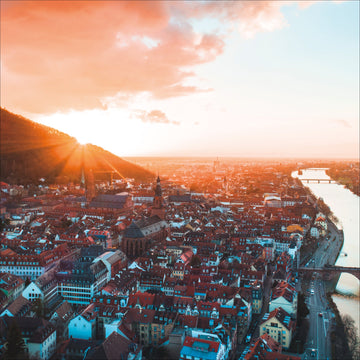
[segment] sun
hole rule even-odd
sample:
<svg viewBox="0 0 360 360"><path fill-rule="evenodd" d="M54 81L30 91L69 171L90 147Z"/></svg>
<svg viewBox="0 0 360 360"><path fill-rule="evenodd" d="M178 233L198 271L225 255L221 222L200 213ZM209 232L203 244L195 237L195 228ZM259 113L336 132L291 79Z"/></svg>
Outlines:
<svg viewBox="0 0 360 360"><path fill-rule="evenodd" d="M76 139L79 145L93 144L113 153L118 156L146 154L150 149L149 142L152 144L153 133L150 124L143 127L143 123L139 120L134 120L131 115L127 110L117 109L113 109L105 111L94 109L93 110L75 111L64 113L59 112L54 114L38 117L36 121L61 131Z"/></svg>
<svg viewBox="0 0 360 360"><path fill-rule="evenodd" d="M66 114L61 113L57 113L50 115L45 116L36 120L45 125L52 127L69 135L75 138L80 145L85 145L89 143L93 143L97 138L98 140L100 134L99 130L99 126L96 126L96 121L99 119L88 112L87 112L85 117L80 113L74 111Z"/></svg>
<svg viewBox="0 0 360 360"><path fill-rule="evenodd" d="M89 143L89 140L87 136L85 135L87 134L77 134L79 135L74 135L77 141L80 145L85 145Z"/></svg>

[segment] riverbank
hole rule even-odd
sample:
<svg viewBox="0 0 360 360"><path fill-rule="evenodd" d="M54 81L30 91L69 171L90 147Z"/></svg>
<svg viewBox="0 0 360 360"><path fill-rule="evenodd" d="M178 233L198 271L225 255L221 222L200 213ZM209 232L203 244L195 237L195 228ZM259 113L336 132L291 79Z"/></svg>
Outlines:
<svg viewBox="0 0 360 360"><path fill-rule="evenodd" d="M327 281L322 280L326 293L326 298L327 306L331 311L332 317L330 321L331 326L329 330L329 340L328 345L331 349L331 355L332 359L353 359L349 346L349 340L347 336L342 318L339 310L335 302L331 296L337 293L335 291L340 275L338 275ZM331 265L335 265L340 255L344 245L344 233L342 228L340 228L338 220L333 214L330 208L323 201L319 202L319 200L311 190L303 184L309 196L309 199L312 204L327 215L327 228L328 226L327 238L322 240L315 252L323 252L327 264Z"/></svg>
<svg viewBox="0 0 360 360"><path fill-rule="evenodd" d="M336 285L339 279L340 275L339 275L325 284L327 290L326 299L333 314L330 333L331 349L332 359L353 359L349 346L349 340L346 334L343 321L338 308L332 297L335 293ZM343 246L344 240L343 230L338 228L332 220L328 218L327 221L330 238L329 240L332 245L331 253L328 259L328 263L334 266L341 252Z"/></svg>
<svg viewBox="0 0 360 360"><path fill-rule="evenodd" d="M335 265L336 262L340 254L344 244L344 235L343 230L338 228L330 218L328 216L327 221L328 231L329 241L328 239L329 245L329 250L331 247L331 251L332 255L328 257L328 264L331 265Z"/></svg>
<svg viewBox="0 0 360 360"><path fill-rule="evenodd" d="M340 184L343 185L353 193L358 196L360 196L360 185L359 172L360 174L359 162L345 165L343 165L343 168L337 168L331 167L326 170L326 174L330 177L335 180Z"/></svg>
<svg viewBox="0 0 360 360"><path fill-rule="evenodd" d="M332 294L327 292L326 297L330 307L334 315L333 323L332 323L330 335L331 343L331 349L332 359L351 359L353 358L349 348L349 342L346 335L344 325L339 311L335 303L332 298Z"/></svg>

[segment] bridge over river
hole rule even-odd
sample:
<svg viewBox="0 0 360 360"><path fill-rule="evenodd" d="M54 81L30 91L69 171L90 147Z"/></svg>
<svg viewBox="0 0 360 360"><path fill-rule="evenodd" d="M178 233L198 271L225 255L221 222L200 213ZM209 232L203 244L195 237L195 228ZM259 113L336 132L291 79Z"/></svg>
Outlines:
<svg viewBox="0 0 360 360"><path fill-rule="evenodd" d="M312 182L320 184L321 183L327 183L331 184L332 183L336 184L338 182L335 180L327 178L329 179L324 179L308 178L299 178L301 181L309 183Z"/></svg>
<svg viewBox="0 0 360 360"><path fill-rule="evenodd" d="M354 275L359 281L360 279L360 268L356 267L331 266L326 266L318 268L305 267L301 267L298 269L300 273L305 273L307 272L314 273L314 272L323 274L327 277L330 278L336 275L338 275L345 272Z"/></svg>

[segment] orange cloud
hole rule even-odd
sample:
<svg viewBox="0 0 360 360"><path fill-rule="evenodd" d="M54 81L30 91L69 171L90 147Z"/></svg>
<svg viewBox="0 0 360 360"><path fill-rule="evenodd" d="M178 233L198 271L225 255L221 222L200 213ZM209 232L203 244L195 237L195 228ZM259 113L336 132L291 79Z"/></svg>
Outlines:
<svg viewBox="0 0 360 360"><path fill-rule="evenodd" d="M167 3L142 1L136 2L93 2L23 1L2 9L1 30L2 82L3 106L13 109L36 113L52 112L71 108L76 109L87 109L101 106L101 98L113 96L120 92L133 93L148 91L159 97L176 96L196 92L197 88L183 85L184 80L193 74L182 69L213 60L223 49L223 40L215 35L203 35L199 43L198 36L189 24L174 24L170 23L171 15Z"/></svg>
<svg viewBox="0 0 360 360"><path fill-rule="evenodd" d="M147 91L159 99L209 90L186 85L186 79L195 75L190 69L194 66L212 61L224 51L224 40L220 34L198 34L190 24L189 18L217 17L223 22L232 21L248 34L263 30L271 30L283 26L284 21L278 5L274 5L273 1L245 1L225 2L211 1L202 3L183 1L170 2L160 1L1 1L1 81L2 105L12 110L30 113L50 113L61 110L75 109L79 110L103 107L104 100L123 93L129 96Z"/></svg>
<svg viewBox="0 0 360 360"><path fill-rule="evenodd" d="M135 110L134 115L144 122L157 123L166 124L170 124L179 125L180 123L176 121L170 121L167 117L165 113L160 110L153 110L149 112L142 110Z"/></svg>

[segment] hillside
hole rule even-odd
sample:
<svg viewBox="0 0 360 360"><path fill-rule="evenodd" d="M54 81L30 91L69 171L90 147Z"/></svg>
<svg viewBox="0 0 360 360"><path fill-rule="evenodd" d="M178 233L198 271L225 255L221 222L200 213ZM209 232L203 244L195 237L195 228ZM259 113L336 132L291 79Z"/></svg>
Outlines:
<svg viewBox="0 0 360 360"><path fill-rule="evenodd" d="M137 165L130 163L99 147L90 144L80 145L75 138L49 127L37 123L1 108L0 135L0 180L6 182L23 184L36 183L43 177L47 183L72 181L78 184L80 181L83 168L86 175L91 168L94 172L96 178L110 176L103 173L96 174L97 171L115 171L119 175L114 175L114 179L124 177L128 177L143 180L152 178L153 174Z"/></svg>

